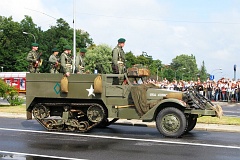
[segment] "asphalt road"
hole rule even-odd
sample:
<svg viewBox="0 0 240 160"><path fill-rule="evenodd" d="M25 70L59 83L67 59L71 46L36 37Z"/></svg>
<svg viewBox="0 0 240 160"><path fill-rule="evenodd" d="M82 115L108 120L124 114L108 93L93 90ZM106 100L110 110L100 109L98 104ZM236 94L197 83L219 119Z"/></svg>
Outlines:
<svg viewBox="0 0 240 160"><path fill-rule="evenodd" d="M55 159L62 159L75 160L79 159L102 160L100 159L109 160L115 159L118 160L128 159L135 160L158 159L171 160L175 159L182 160L200 160L204 159L211 160L239 160L240 154L240 148L239 133L228 133L199 131L194 131L186 135L179 139L163 138L158 132L156 128L123 126L119 125L111 125L110 127L103 129L95 129L88 133L82 134L69 133L63 132L59 133L53 132L48 132L43 128L34 120L29 121L22 119L0 118L0 155L1 159L19 159L24 160Z"/></svg>
<svg viewBox="0 0 240 160"><path fill-rule="evenodd" d="M236 117L240 117L240 105L239 103L235 104L237 103L223 103L223 105L221 105L224 112L224 115L227 116Z"/></svg>

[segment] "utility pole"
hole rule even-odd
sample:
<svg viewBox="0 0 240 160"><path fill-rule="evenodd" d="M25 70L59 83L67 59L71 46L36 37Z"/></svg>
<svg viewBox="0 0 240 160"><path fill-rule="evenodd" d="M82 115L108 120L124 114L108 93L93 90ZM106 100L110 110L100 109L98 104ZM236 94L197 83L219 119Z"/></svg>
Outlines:
<svg viewBox="0 0 240 160"><path fill-rule="evenodd" d="M75 69L75 65L76 55L76 34L75 19L76 19L75 14L75 10L76 6L75 8L76 4L75 6L75 0L73 0L73 65L72 63L73 67L72 66L73 70L72 72L74 73Z"/></svg>

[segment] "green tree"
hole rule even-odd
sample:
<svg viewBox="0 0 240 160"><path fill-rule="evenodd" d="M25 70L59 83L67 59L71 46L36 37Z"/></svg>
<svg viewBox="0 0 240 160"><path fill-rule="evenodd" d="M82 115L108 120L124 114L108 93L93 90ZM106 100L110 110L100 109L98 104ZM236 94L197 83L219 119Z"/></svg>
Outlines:
<svg viewBox="0 0 240 160"><path fill-rule="evenodd" d="M208 75L206 70L205 63L203 60L201 67L200 68L199 75L200 79L202 82L207 80Z"/></svg>
<svg viewBox="0 0 240 160"><path fill-rule="evenodd" d="M197 66L195 57L191 54L190 56L185 54L183 54L178 56L177 56L172 60L171 67L174 72L174 77L176 73L176 79L178 80L182 79L182 78L184 74L184 80L192 80L192 79L196 80L198 72L199 72Z"/></svg>
<svg viewBox="0 0 240 160"><path fill-rule="evenodd" d="M10 72L17 71L26 71L25 63L24 62L20 62L22 59L23 53L24 47L23 49L24 41L24 36L22 32L22 26L18 23L13 21L11 16L8 18L4 17L0 17L0 46L1 44L0 53L0 65L4 67L4 71L12 71Z"/></svg>
<svg viewBox="0 0 240 160"><path fill-rule="evenodd" d="M89 46L93 45L93 39L91 38L90 37L89 33L84 31L80 29L77 29L76 32L76 48L85 48Z"/></svg>
<svg viewBox="0 0 240 160"><path fill-rule="evenodd" d="M27 71L28 62L26 60L27 55L31 48L31 43L36 40L39 45L39 51L42 52L42 59L47 62L53 48L57 47L60 51L59 56L63 50L63 46L68 45L73 46L73 28L62 18L56 20L56 26L51 26L48 30L44 31L35 24L30 16L25 16L23 20L19 23L12 20L12 16L7 18L0 16L0 66L4 66L4 71ZM200 75L202 80L206 79L206 70L204 62L200 70L198 70L195 57L192 55L189 56L184 54L180 55L173 59L170 66L166 67L162 64L161 60L154 60L151 55L148 55L145 51L139 56L135 56L131 51L126 53L126 67L128 68L135 64L141 64L150 69L152 75L156 77L157 73L160 77L172 80L176 77L178 79L191 80L191 79L196 80L197 74ZM86 69L89 69L91 73L96 69L98 69L100 73L111 73L111 69L112 49L107 45L95 45L89 33L81 29L76 29L76 48L77 52L81 48L88 48L88 51L86 55ZM48 72L49 63L44 63L39 72ZM30 34L23 34L23 32L27 32Z"/></svg>
<svg viewBox="0 0 240 160"><path fill-rule="evenodd" d="M86 65L85 70L89 70L91 74L92 73L93 73L96 68L98 71L98 73L104 73L102 74L108 73L112 73L111 65L112 57L112 48L105 44L101 44L94 47L90 47L92 48L90 50L89 48L86 54L85 61Z"/></svg>
<svg viewBox="0 0 240 160"><path fill-rule="evenodd" d="M161 72L162 66L162 62L161 61L157 59L158 60L152 60L152 63L149 67L152 77L157 78L155 79L159 80L162 78L159 79L159 77L162 77Z"/></svg>
<svg viewBox="0 0 240 160"><path fill-rule="evenodd" d="M126 60L126 67L129 68L133 66L135 63L136 65L136 56L134 56L134 54L130 51L131 52L126 52L125 56Z"/></svg>
<svg viewBox="0 0 240 160"><path fill-rule="evenodd" d="M43 32L40 27L37 26L37 24L35 24L30 16L25 16L25 18L20 22L21 28L21 33L23 36L21 47L19 46L21 49L21 54L19 57L20 60L18 61L17 62L19 66L19 70L26 71L27 71L28 63L26 60L27 55L28 53L31 49L31 44L36 41L39 45L39 47L38 51L42 53L41 59L45 59L46 55L45 54L45 50L48 48L46 47L48 46L44 45ZM40 68L40 72L44 72L44 66L43 66L41 67ZM23 32L27 32L29 34L24 34ZM23 60L25 61L22 61Z"/></svg>
<svg viewBox="0 0 240 160"><path fill-rule="evenodd" d="M142 54L141 55L136 57L136 64L141 64L147 67L150 67L151 63L152 65L153 60L152 56L148 55L146 52L142 52Z"/></svg>
<svg viewBox="0 0 240 160"><path fill-rule="evenodd" d="M161 69L161 72L162 80L166 78L168 81L172 82L175 78L174 74L174 70L172 69L170 65L163 65Z"/></svg>
<svg viewBox="0 0 240 160"><path fill-rule="evenodd" d="M59 49L59 57L62 52L63 52L63 48L66 44L67 45L73 46L73 30L67 22L61 18L59 19L57 19L56 24L55 26L51 26L50 29L49 29L41 34L43 35L41 39L43 40L41 43L43 48L44 48L43 56L42 57L47 61L52 52L50 51L55 47ZM80 29L76 29L76 51L79 51L80 48L85 48L85 47L93 45L93 41L90 37L89 33L86 32ZM42 67L43 72L48 72L49 68L49 67L48 63L44 63L44 67ZM73 55L73 51L72 49L72 53Z"/></svg>

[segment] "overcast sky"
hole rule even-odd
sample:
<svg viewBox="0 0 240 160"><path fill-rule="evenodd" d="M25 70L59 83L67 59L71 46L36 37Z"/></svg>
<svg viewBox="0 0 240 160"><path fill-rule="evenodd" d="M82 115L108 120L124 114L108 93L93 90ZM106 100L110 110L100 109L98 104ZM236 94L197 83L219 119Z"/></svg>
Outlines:
<svg viewBox="0 0 240 160"><path fill-rule="evenodd" d="M120 0L76 0L75 24L77 29L83 29L89 33L95 44L107 44L112 47L116 46L118 38L122 37L126 39L126 43L124 48L125 52L131 51L136 55L140 55L142 51L146 52L154 58L161 60L163 64L170 64L175 57L182 54L195 55L199 69L203 61L204 61L208 73L215 75L215 79L222 77L234 78L233 65L237 64L237 74L236 79L240 78L240 60L239 56L240 52L240 0ZM65 20L73 27L72 23L73 19L73 8L74 0L2 0L0 4L1 8L0 15L7 17L12 16L14 21L20 22L26 15L31 16L34 22L44 30L48 29L52 25L56 25L56 19L61 18Z"/></svg>

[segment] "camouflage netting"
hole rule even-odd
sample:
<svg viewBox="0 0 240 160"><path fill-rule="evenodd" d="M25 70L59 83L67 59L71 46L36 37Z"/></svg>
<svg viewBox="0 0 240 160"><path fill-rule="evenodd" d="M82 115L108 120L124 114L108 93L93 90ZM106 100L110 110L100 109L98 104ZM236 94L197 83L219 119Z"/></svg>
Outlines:
<svg viewBox="0 0 240 160"><path fill-rule="evenodd" d="M131 87L131 95L135 105L137 111L140 117L141 116L143 115L152 108L158 101L151 103L147 103L147 92L148 88L159 88L153 84L142 84L140 85L135 85Z"/></svg>

